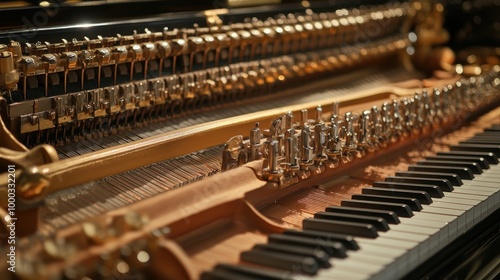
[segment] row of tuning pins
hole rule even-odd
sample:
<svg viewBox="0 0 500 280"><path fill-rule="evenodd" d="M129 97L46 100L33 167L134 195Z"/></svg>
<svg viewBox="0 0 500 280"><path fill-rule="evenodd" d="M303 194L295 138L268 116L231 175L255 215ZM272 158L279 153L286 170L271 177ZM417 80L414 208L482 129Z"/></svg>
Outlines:
<svg viewBox="0 0 500 280"><path fill-rule="evenodd" d="M333 168L363 157L368 153L376 151L402 139L423 133L429 133L433 128L465 116L496 96L495 90L500 84L500 66L482 76L465 79L434 89L430 92L424 89L410 96L398 99L393 99L359 113L347 112L341 116L338 103L332 104L332 114L328 115L329 120L325 121L322 106L317 106L314 119L310 119L307 110L300 110L298 123L293 121L293 112L288 112L273 121L269 129L262 131L257 123L250 133L250 140L244 141L240 135L234 149L227 149L233 153L224 157L222 171L256 160L263 159L262 179L286 185L322 172L327 168Z"/></svg>
<svg viewBox="0 0 500 280"><path fill-rule="evenodd" d="M300 119L297 123L293 121L293 112L288 112L282 117L274 120L269 130L264 133L267 137L263 144L262 155L264 159L264 167L262 171L263 179L285 185L291 184L307 178L313 174L323 173L325 167L334 168L342 162L350 161L357 156L357 149L355 137L355 120L350 112L345 114L344 119L339 116L339 103L334 103L331 117L329 122L325 122L323 109L320 105L316 109L314 119L310 119L306 108L300 111ZM259 142L257 136L257 127L251 132L250 146L254 147Z"/></svg>
<svg viewBox="0 0 500 280"><path fill-rule="evenodd" d="M307 108L300 111L300 120L296 124L293 120L293 113L289 112L272 122L270 129L263 132L267 139L261 144L260 137L261 132L258 124L251 132L248 161L264 158L263 179L285 185L291 184L307 178L312 175L322 173L326 168L331 169L350 162L357 158L363 158L367 153L375 151L412 134L419 132L430 124L440 107L436 106L440 101L432 105L428 93L424 91L409 98L385 102L380 106L375 106L360 113L347 112L341 115L339 109L339 103L333 103L332 108L332 113L327 121L324 120L323 108L319 105L315 111L315 118L310 120Z"/></svg>

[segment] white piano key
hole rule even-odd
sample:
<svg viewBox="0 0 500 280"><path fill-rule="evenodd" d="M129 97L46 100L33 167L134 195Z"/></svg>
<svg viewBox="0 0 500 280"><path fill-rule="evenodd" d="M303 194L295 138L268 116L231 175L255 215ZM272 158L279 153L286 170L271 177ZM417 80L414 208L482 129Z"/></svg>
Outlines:
<svg viewBox="0 0 500 280"><path fill-rule="evenodd" d="M360 237L356 237L356 241L360 247L361 246L365 244L379 246L383 248L389 247L392 248L407 250L413 248L417 243L411 241L403 240L392 240L382 236L380 236L375 239L364 238Z"/></svg>
<svg viewBox="0 0 500 280"><path fill-rule="evenodd" d="M458 190L454 193L461 194L465 194L470 195L481 196L485 197L485 199L484 204L485 202L488 206L488 208L493 208L495 205L495 199L492 192L486 192L482 190L466 187L463 189Z"/></svg>
<svg viewBox="0 0 500 280"><path fill-rule="evenodd" d="M466 182L467 183L469 183L467 185L478 187L486 189L489 189L494 192L498 191L500 189L498 185L498 182L500 182L500 178L495 178L490 181L482 180Z"/></svg>
<svg viewBox="0 0 500 280"><path fill-rule="evenodd" d="M477 189L480 189L484 191L489 191L493 193L494 193L499 190L498 185L498 183L491 182L487 181L470 181L472 182L467 182L463 185L466 187L469 187Z"/></svg>
<svg viewBox="0 0 500 280"><path fill-rule="evenodd" d="M497 186L489 184L491 183L479 182L466 182L462 187L456 189L456 193L461 193L475 195L482 195L487 196L487 202L488 208L495 210L498 205L500 201L500 191Z"/></svg>
<svg viewBox="0 0 500 280"><path fill-rule="evenodd" d="M488 200L490 197L486 195L472 194L461 193L457 192L453 192L448 195L448 197L456 198L468 201L471 203L475 203L475 205L480 205L482 209L482 211L481 220L487 216L492 213L492 209L494 208L492 203L488 203Z"/></svg>
<svg viewBox="0 0 500 280"><path fill-rule="evenodd" d="M426 227L421 227L403 223L396 225L398 226L390 231L406 233L410 233L418 235L424 235L429 246L427 251L423 250L420 255L420 259L426 259L430 255L434 254L438 250L441 248L440 243L439 229Z"/></svg>
<svg viewBox="0 0 500 280"><path fill-rule="evenodd" d="M479 181L492 182L496 182L493 180L498 179L500 179L500 177L499 170L488 170L484 172L480 175L483 177L477 179L481 180Z"/></svg>
<svg viewBox="0 0 500 280"><path fill-rule="evenodd" d="M334 261L333 265L340 269L345 269L349 271L358 269L365 264L376 265L376 267L371 267L367 269L362 269L362 274L366 274L369 278L373 278L373 275L381 274L381 271L389 271L396 272L399 268L406 267L413 264L411 264L407 254L405 254L406 250L402 250L396 253L394 257L390 259L381 259L375 255L371 256L367 256L366 252L362 249L359 253L355 253L347 259L344 259L339 262L338 261ZM388 278L397 278L395 277L390 277L385 273ZM381 251L385 249L381 247Z"/></svg>
<svg viewBox="0 0 500 280"><path fill-rule="evenodd" d="M463 194L481 196L487 197L489 199L493 199L493 195L495 194L496 190L490 188L484 187L467 185L463 185L462 187L455 189L455 191L449 194L457 193L455 194Z"/></svg>
<svg viewBox="0 0 500 280"><path fill-rule="evenodd" d="M449 237L449 225L447 222L441 221L436 221L423 218L422 216L427 214L425 213L417 213L414 217L405 219L400 219L403 224L419 227L433 228L432 229L436 230L439 236L439 243L442 244L447 244ZM422 215L418 215L418 214L422 214Z"/></svg>
<svg viewBox="0 0 500 280"><path fill-rule="evenodd" d="M485 203L487 208L492 210L495 206L494 201L494 196L493 198L491 192L486 192L479 190L474 190L468 187L464 187L463 189L460 189L453 193L460 194L471 195L484 198L483 204L484 203Z"/></svg>
<svg viewBox="0 0 500 280"><path fill-rule="evenodd" d="M365 244L369 244L373 246L376 246L382 249L389 248L395 248L404 251L404 260L401 260L402 263L406 263L409 265L410 260L418 260L419 254L418 247L419 243L414 241L403 240L391 239L381 236L376 239L360 238L356 238L357 243L358 241L359 246L363 246ZM395 258L399 258L396 255Z"/></svg>
<svg viewBox="0 0 500 280"><path fill-rule="evenodd" d="M334 268L332 267L328 270L320 270L317 275L311 276L301 275L293 276L292 279L295 280L330 280L334 279L343 280L361 280L368 279L369 275L362 274L354 270L350 271ZM328 271L331 270L331 273Z"/></svg>
<svg viewBox="0 0 500 280"><path fill-rule="evenodd" d="M483 170L483 174L488 174L488 177L495 177L499 178L500 176L500 172L499 174L500 169L500 165L496 164L498 165L490 165L490 169Z"/></svg>
<svg viewBox="0 0 500 280"><path fill-rule="evenodd" d="M344 271L355 271L361 275L369 276L374 274L381 270L381 268L390 260L386 260L383 258L379 259L367 256L359 253L361 251L355 251L349 258L343 259L333 259L331 262L332 266L337 269L332 270L331 279L334 279L335 270ZM328 275L327 273L323 275Z"/></svg>
<svg viewBox="0 0 500 280"><path fill-rule="evenodd" d="M292 279L301 280L330 280L334 279L345 280L362 280L370 278L371 273L362 273L365 272L361 269L357 269L345 268L341 267L339 268L335 266L331 268L318 271L317 275L311 276L307 276L303 275L295 277Z"/></svg>
<svg viewBox="0 0 500 280"><path fill-rule="evenodd" d="M391 247L392 243L396 241L403 242L400 246L405 244L407 247L405 253L402 254L395 257L396 261L385 265L377 274L371 276L370 279L397 279L402 277L409 271L416 267L428 257L425 255L429 253L429 244L427 236L423 234L415 234L402 231L400 232L393 231L392 234L388 234L380 237L375 240L374 244L378 242L378 246L383 249L384 247L386 248ZM407 229L409 228L400 224L403 231L403 227ZM362 248L359 252L362 253Z"/></svg>
<svg viewBox="0 0 500 280"><path fill-rule="evenodd" d="M465 231L469 230L474 224L474 212L475 206L454 203L452 202L448 202L451 200L445 197L443 198L438 200L436 199L432 206L437 208L450 209L460 211L465 217L465 222L464 227Z"/></svg>
<svg viewBox="0 0 500 280"><path fill-rule="evenodd" d="M441 208L437 207L433 207L432 204L423 209L421 212L426 213L430 213L444 215L450 216L454 218L457 224L456 225L456 232L458 236L463 234L464 233L465 225L466 222L464 213L461 211L456 210L452 209Z"/></svg>
<svg viewBox="0 0 500 280"><path fill-rule="evenodd" d="M500 165L495 165L494 167L484 171L478 179L482 181L496 182L494 180L500 178L500 169L498 166Z"/></svg>
<svg viewBox="0 0 500 280"><path fill-rule="evenodd" d="M382 248L373 244L365 243L361 244L359 244L360 246L360 250L364 251L367 255L371 256L389 258L394 259L396 255L397 256L404 253L405 251L404 249L389 247ZM348 254L348 256L350 252L355 252L351 250Z"/></svg>
<svg viewBox="0 0 500 280"><path fill-rule="evenodd" d="M447 229L448 239L448 240L453 239L457 237L457 233L458 225L457 221L454 216L439 214L422 212L418 212L415 218L431 222L436 222L445 224ZM411 219L409 219L410 221L411 223Z"/></svg>
<svg viewBox="0 0 500 280"><path fill-rule="evenodd" d="M392 246L382 246L375 244L363 243L365 244L360 244L361 248L359 249L363 251L363 255L370 255L371 257L378 258L381 256L391 259L387 263L386 261L384 265L380 265L381 269L386 268L389 266L394 266L398 267L401 266L405 267L409 265L409 259L404 255L408 252L406 248L396 248Z"/></svg>
<svg viewBox="0 0 500 280"><path fill-rule="evenodd" d="M449 193L448 195L447 193L447 198L454 203L462 205L468 205L473 208L474 218L474 226L478 221L482 220L482 216L486 213L488 212L487 203L481 204L482 200L478 199L477 196L470 196L462 194L456 193Z"/></svg>
<svg viewBox="0 0 500 280"><path fill-rule="evenodd" d="M355 252L351 253L348 258L344 259L336 259L332 261L333 266L334 265L348 266L350 267L354 265L354 263L368 263L374 265L376 265L377 269L370 270L370 273L374 273L376 272L388 264L394 261L395 257L377 256L363 250L363 254L359 254Z"/></svg>
<svg viewBox="0 0 500 280"><path fill-rule="evenodd" d="M339 275L350 276L352 277L347 279L366 279L378 273L385 268L392 267L392 268L403 267L407 267L408 263L407 250L400 248L395 249L394 247L388 246L375 246L373 242L363 242L368 240L362 239L360 242L361 249L359 250L350 252L348 258L344 259L332 259L332 266L335 268L331 270L331 272L322 270L314 277L311 279L340 279ZM417 243L407 243L403 245L409 249L416 247ZM399 247L404 244L399 243ZM356 274L352 274L355 270Z"/></svg>
<svg viewBox="0 0 500 280"><path fill-rule="evenodd" d="M391 229L390 231L378 234L385 237L389 239L402 240L413 242L417 244L417 255L412 255L409 261L411 263L419 263L420 259L424 258L428 255L429 249L429 241L427 235L423 235L405 232L401 232L395 231Z"/></svg>
<svg viewBox="0 0 500 280"><path fill-rule="evenodd" d="M398 268L412 266L410 260L414 259L418 259L418 242L403 241L405 240L388 239L383 237L379 237L376 239L369 239L357 238L356 240L361 247L362 251L366 244L377 247L381 250L386 250L389 248L396 248L399 250L394 256L394 261L391 263L385 266L384 270L397 270ZM393 278L399 278L397 277L390 277Z"/></svg>
<svg viewBox="0 0 500 280"><path fill-rule="evenodd" d="M450 193L451 197L455 197L461 195L465 195L469 200L473 201L474 197L478 198L482 198L483 203L478 206L485 210L481 210L488 215L492 213L496 207L495 196L498 191L490 189L467 185L462 188L456 191L457 192Z"/></svg>

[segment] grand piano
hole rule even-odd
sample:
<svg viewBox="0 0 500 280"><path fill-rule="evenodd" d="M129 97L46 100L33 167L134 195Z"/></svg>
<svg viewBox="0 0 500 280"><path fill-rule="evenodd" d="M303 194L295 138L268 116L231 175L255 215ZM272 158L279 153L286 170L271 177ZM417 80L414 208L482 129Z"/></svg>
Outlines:
<svg viewBox="0 0 500 280"><path fill-rule="evenodd" d="M237 0L215 1L13 1L0 4L0 211L0 279L384 279L496 279L500 273L500 165L500 29L498 1L353 1Z"/></svg>

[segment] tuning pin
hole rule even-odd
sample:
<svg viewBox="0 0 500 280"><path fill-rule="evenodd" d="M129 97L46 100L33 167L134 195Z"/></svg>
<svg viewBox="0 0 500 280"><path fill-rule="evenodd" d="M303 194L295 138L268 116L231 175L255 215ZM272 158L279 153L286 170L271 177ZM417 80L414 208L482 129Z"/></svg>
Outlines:
<svg viewBox="0 0 500 280"><path fill-rule="evenodd" d="M339 125L338 120L338 116L334 116L331 120L329 134L329 144L328 148L330 151L339 150L337 146L340 141Z"/></svg>
<svg viewBox="0 0 500 280"><path fill-rule="evenodd" d="M384 102L381 107L381 112L380 110L381 117L382 133L384 139L386 140L390 140L391 135L390 130L392 126L392 120L390 116L390 104L386 102Z"/></svg>
<svg viewBox="0 0 500 280"><path fill-rule="evenodd" d="M308 126L308 113L307 109L302 109L300 112L300 127L303 129Z"/></svg>
<svg viewBox="0 0 500 280"><path fill-rule="evenodd" d="M340 133L345 135L345 141L343 146L342 147L342 159L344 163L352 161L357 154L357 146L354 142L354 136L352 132L345 129L347 128L343 127L342 128L342 133Z"/></svg>
<svg viewBox="0 0 500 280"><path fill-rule="evenodd" d="M434 111L435 116L437 119L437 121L440 121L442 119L443 115L441 97L441 92L438 88L434 88L433 90L432 97L432 107Z"/></svg>
<svg viewBox="0 0 500 280"><path fill-rule="evenodd" d="M330 119L330 125L333 126L333 125L338 126L340 125L339 120L339 116L337 115L333 115Z"/></svg>
<svg viewBox="0 0 500 280"><path fill-rule="evenodd" d="M454 109L453 106L453 98L451 95L450 89L449 88L445 86L442 90L443 100L443 109L445 113L446 116L453 116Z"/></svg>
<svg viewBox="0 0 500 280"><path fill-rule="evenodd" d="M338 116L340 115L339 106L339 102L334 102L332 105L332 117L334 116Z"/></svg>
<svg viewBox="0 0 500 280"><path fill-rule="evenodd" d="M366 110L367 111L363 111L363 112L360 119L360 125L358 137L358 148L360 149L363 154L365 150L366 150L370 148L370 131L368 125L369 127L370 115L370 111Z"/></svg>
<svg viewBox="0 0 500 280"><path fill-rule="evenodd" d="M260 159L262 155L260 151L261 145L260 143L261 139L261 131L259 127L259 123L257 122L254 127L250 132L250 151L249 160L251 161Z"/></svg>
<svg viewBox="0 0 500 280"><path fill-rule="evenodd" d="M317 158L321 158L325 157L324 150L326 143L325 127L323 123L319 123L321 124L316 124L314 128L314 150L316 157Z"/></svg>
<svg viewBox="0 0 500 280"><path fill-rule="evenodd" d="M344 115L344 126L346 127L347 131L351 131L351 133L353 129L352 122L352 112L346 112Z"/></svg>
<svg viewBox="0 0 500 280"><path fill-rule="evenodd" d="M318 105L316 109L316 124L324 123L323 118L323 110L321 105Z"/></svg>
<svg viewBox="0 0 500 280"><path fill-rule="evenodd" d="M424 106L422 93L415 93L414 97L415 105L416 112L415 112L418 117L417 120L418 120L418 124L420 127L423 126L423 125L425 121L424 110Z"/></svg>
<svg viewBox="0 0 500 280"><path fill-rule="evenodd" d="M388 108L388 120L389 124L388 126L389 136L389 140L392 142L396 142L399 138L401 132L400 121L399 108L399 104L396 99L391 102L393 103L389 103Z"/></svg>
<svg viewBox="0 0 500 280"><path fill-rule="evenodd" d="M324 123L320 123L315 125L314 130L314 151L315 155L314 160L317 167L322 168L323 164L323 162L327 159L327 155L325 153L325 149L327 142L325 132L325 128Z"/></svg>
<svg viewBox="0 0 500 280"><path fill-rule="evenodd" d="M400 123L402 131L403 136L408 137L410 132L411 126L409 122L409 115L410 117L409 110L410 106L409 102L407 98L403 98L400 102L399 107L399 112L401 119ZM436 113L433 113L433 119L435 114ZM432 108L432 112L436 112L433 110ZM434 120L435 119L431 120L434 121Z"/></svg>
<svg viewBox="0 0 500 280"><path fill-rule="evenodd" d="M303 128L301 132L300 143L300 164L303 169L307 170L310 165L312 164L313 154L313 149L310 145L311 132L309 127L308 125Z"/></svg>
<svg viewBox="0 0 500 280"><path fill-rule="evenodd" d="M288 137L285 140L285 162L289 164L289 167L294 168L298 168L298 162L297 158L298 144L297 138L295 135Z"/></svg>
<svg viewBox="0 0 500 280"><path fill-rule="evenodd" d="M431 124L433 116L433 111L432 111L428 93L426 89L425 88L422 92L421 97L421 103L423 119L423 124L424 126L428 126Z"/></svg>
<svg viewBox="0 0 500 280"><path fill-rule="evenodd" d="M340 162L340 157L342 152L342 148L340 139L339 135L340 135L339 131L338 122L338 116L333 116L332 119L329 129L328 138L327 149L326 154L327 152L328 159L333 163L329 166L332 168L337 167Z"/></svg>
<svg viewBox="0 0 500 280"><path fill-rule="evenodd" d="M377 106L373 106L370 111L371 113L371 117L372 123L378 123L379 121L379 110Z"/></svg>
<svg viewBox="0 0 500 280"><path fill-rule="evenodd" d="M285 161L280 165L284 170L284 184L290 184L298 182L298 179L304 179L308 177L304 173L300 171L300 167L298 161L297 155L298 149L298 142L297 137L294 135L285 139L284 149Z"/></svg>
<svg viewBox="0 0 500 280"><path fill-rule="evenodd" d="M382 141L383 142L382 127L379 110L377 106L373 106L370 111L371 125L370 124L371 132L371 141L370 141L374 146L374 148L378 148Z"/></svg>
<svg viewBox="0 0 500 280"><path fill-rule="evenodd" d="M263 179L269 181L273 182L282 183L283 174L283 170L278 167L279 142L275 140L266 141L267 151L268 149L267 167L263 168Z"/></svg>
<svg viewBox="0 0 500 280"><path fill-rule="evenodd" d="M276 118L278 119L274 119L270 127L269 132L269 136L270 140L276 140L281 132L281 126L282 122L281 118Z"/></svg>
<svg viewBox="0 0 500 280"><path fill-rule="evenodd" d="M349 151L351 151L356 148L356 144L354 142L354 136L352 132L351 131L347 131L346 134L344 148Z"/></svg>
<svg viewBox="0 0 500 280"><path fill-rule="evenodd" d="M293 113L290 111L288 111L285 115L285 130L287 131L293 128Z"/></svg>

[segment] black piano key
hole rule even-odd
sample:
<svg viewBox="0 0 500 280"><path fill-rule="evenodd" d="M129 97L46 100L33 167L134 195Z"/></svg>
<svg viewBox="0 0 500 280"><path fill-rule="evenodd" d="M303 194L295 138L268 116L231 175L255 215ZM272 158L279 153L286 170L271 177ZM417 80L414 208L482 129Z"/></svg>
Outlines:
<svg viewBox="0 0 500 280"><path fill-rule="evenodd" d="M263 251L253 250L241 252L240 259L246 262L272 267L277 269L294 270L299 269L302 273L310 275L315 275L319 269L319 265L314 258L302 256L298 256L289 254L274 252Z"/></svg>
<svg viewBox="0 0 500 280"><path fill-rule="evenodd" d="M217 264L212 271L202 273L200 279L203 280L223 279L226 280L240 279L245 280L258 280L262 279L267 280L274 280L291 279L288 272L284 271L271 270L266 268L260 267L254 267L246 265L238 264L240 265L224 264Z"/></svg>
<svg viewBox="0 0 500 280"><path fill-rule="evenodd" d="M500 131L497 130L485 129L481 132L480 132L473 136L473 137L485 135L500 135Z"/></svg>
<svg viewBox="0 0 500 280"><path fill-rule="evenodd" d="M496 141L497 144L500 143L500 132L489 132L491 133L486 133L478 134L466 140L463 141L466 141L476 139L489 139L493 141Z"/></svg>
<svg viewBox="0 0 500 280"><path fill-rule="evenodd" d="M500 139L500 131L485 131L482 133L480 133L476 135L473 137L471 138L482 137L489 138L493 138Z"/></svg>
<svg viewBox="0 0 500 280"><path fill-rule="evenodd" d="M341 202L341 206L353 207L366 208L380 210L386 210L393 211L397 215L403 217L412 217L413 213L409 206L405 204L395 203L382 202L378 202L358 200L344 200Z"/></svg>
<svg viewBox="0 0 500 280"><path fill-rule="evenodd" d="M486 131L491 131L500 130L500 124L494 124L489 127L484 130Z"/></svg>
<svg viewBox="0 0 500 280"><path fill-rule="evenodd" d="M291 279L288 272L284 271L280 271L272 270L260 267L255 267L242 264L235 265L231 264L220 263L215 266L214 270L238 272L238 273L248 275L260 277L259 279L272 280Z"/></svg>
<svg viewBox="0 0 500 280"><path fill-rule="evenodd" d="M500 130L500 125L493 125L492 127L484 129L485 132L499 132Z"/></svg>
<svg viewBox="0 0 500 280"><path fill-rule="evenodd" d="M394 189L411 190L424 191L428 193L431 197L436 198L440 198L444 197L444 194L442 190L439 186L433 185L429 185L410 183L388 182L377 181L377 182L372 183L373 187L381 188Z"/></svg>
<svg viewBox="0 0 500 280"><path fill-rule="evenodd" d="M433 185L440 187L443 191L447 191L450 192L454 190L454 189L450 181L446 180L447 179L432 178L418 177L420 178L411 177L393 176L389 176L385 178L385 181L390 182L408 183L412 184Z"/></svg>
<svg viewBox="0 0 500 280"><path fill-rule="evenodd" d="M459 144L481 144L496 145L500 144L500 135L496 136L487 136L475 137L468 139L464 141L459 142Z"/></svg>
<svg viewBox="0 0 500 280"><path fill-rule="evenodd" d="M464 141L460 141L459 144L481 144L496 145L500 144L500 139L497 137L487 137L484 136L480 137L475 137L468 139Z"/></svg>
<svg viewBox="0 0 500 280"><path fill-rule="evenodd" d="M400 221L397 215L393 211L381 210L368 209L364 209L349 207L334 206L330 206L325 208L325 211L328 212L343 213L363 215L368 216L381 217L385 220L390 224L398 224L401 222Z"/></svg>
<svg viewBox="0 0 500 280"><path fill-rule="evenodd" d="M497 125L495 125L483 130L483 132L477 134L477 135L490 134L499 134L500 132L500 130L496 128L500 127Z"/></svg>
<svg viewBox="0 0 500 280"><path fill-rule="evenodd" d="M261 278L254 276L241 274L236 272L228 271L224 271L216 270L218 271L213 271L203 272L200 276L200 280L231 280L235 279L244 280L257 280L261 279Z"/></svg>
<svg viewBox="0 0 500 280"><path fill-rule="evenodd" d="M401 190L394 189L390 189L371 187L367 187L362 189L362 193L365 194L379 195L388 196L403 197L414 198L418 200L421 204L429 205L433 202L432 199L428 193L424 191Z"/></svg>
<svg viewBox="0 0 500 280"><path fill-rule="evenodd" d="M489 128L488 129L484 129L483 132L478 133L474 136L487 135L500 135L500 131L498 130L493 129Z"/></svg>
<svg viewBox="0 0 500 280"><path fill-rule="evenodd" d="M324 268L330 267L331 265L329 261L330 256L323 250L319 248L310 248L304 247L294 246L287 244L283 244L272 243L268 244L256 244L253 248L253 250L259 250L277 252L302 256L306 256L314 258L319 265Z"/></svg>
<svg viewBox="0 0 500 280"><path fill-rule="evenodd" d="M476 144L460 144L458 145L454 145L450 146L450 150L453 151L461 151L480 152L489 152L494 153L497 157L497 159L500 155L500 145L477 144Z"/></svg>
<svg viewBox="0 0 500 280"><path fill-rule="evenodd" d="M465 167L469 169L474 174L482 174L483 172L481 167L477 163L473 162L459 161L454 162L442 161L428 160L424 160L416 163L418 165L436 166L455 167Z"/></svg>
<svg viewBox="0 0 500 280"><path fill-rule="evenodd" d="M435 156L430 156L426 157L427 160L431 160L450 161L470 161L475 162L480 165L482 169L489 169L489 165L488 161L484 158L483 157L463 156L442 155L437 155Z"/></svg>
<svg viewBox="0 0 500 280"><path fill-rule="evenodd" d="M449 173L442 173L411 171L397 171L395 175L397 176L404 177L426 178L432 178L445 179L449 181L453 186L461 186L463 183L460 178L457 174Z"/></svg>
<svg viewBox="0 0 500 280"><path fill-rule="evenodd" d="M497 164L499 163L498 158L494 153L488 152L478 152L458 151L449 151L447 152L437 152L437 155L459 156L470 156L481 157L485 159L490 164Z"/></svg>
<svg viewBox="0 0 500 280"><path fill-rule="evenodd" d="M303 220L303 229L316 230L337 233L348 234L361 237L374 238L378 237L377 230L371 224L340 221L335 221L323 219L311 218L307 218Z"/></svg>
<svg viewBox="0 0 500 280"><path fill-rule="evenodd" d="M344 245L346 249L351 250L358 250L359 246L352 236L348 235L331 233L327 233L319 231L309 230L302 230L288 229L283 232L284 235L298 236L304 238L309 238L321 243L328 242L339 242Z"/></svg>
<svg viewBox="0 0 500 280"><path fill-rule="evenodd" d="M435 172L440 173L453 173L458 175L462 180L467 179L465 180L470 180L474 179L474 176L470 169L469 169L465 167L451 167L443 166L423 165L410 165L408 168L409 171Z"/></svg>
<svg viewBox="0 0 500 280"><path fill-rule="evenodd" d="M371 224L379 231L389 231L389 226L383 218L377 217L366 216L350 214L341 213L323 212L319 212L314 214L314 218L324 219L353 222L362 223L367 223Z"/></svg>
<svg viewBox="0 0 500 280"><path fill-rule="evenodd" d="M352 195L352 199L359 200L376 201L394 203L406 204L410 207L412 211L420 211L423 209L422 206L418 200L414 198L401 197L389 196L380 195L360 194L354 194L356 195Z"/></svg>
<svg viewBox="0 0 500 280"><path fill-rule="evenodd" d="M294 246L298 246L312 248L319 248L326 252L330 257L345 258L347 255L345 246L341 242L331 241L322 242L321 240L314 240L309 238L305 238L298 236L278 234L270 234L268 237L268 241L269 243L289 245Z"/></svg>

